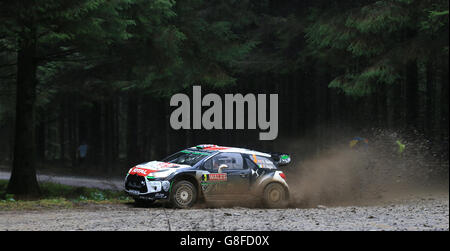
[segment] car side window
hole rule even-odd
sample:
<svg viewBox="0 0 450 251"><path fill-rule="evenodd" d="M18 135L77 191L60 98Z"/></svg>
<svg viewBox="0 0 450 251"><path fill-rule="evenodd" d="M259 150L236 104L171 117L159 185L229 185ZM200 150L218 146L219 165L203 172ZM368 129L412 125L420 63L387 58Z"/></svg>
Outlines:
<svg viewBox="0 0 450 251"><path fill-rule="evenodd" d="M204 167L207 170L214 172L218 171L218 168L223 164L227 165L228 166L228 170L244 169L243 160L242 155L238 153L221 153L215 156L214 156L205 162Z"/></svg>
<svg viewBox="0 0 450 251"><path fill-rule="evenodd" d="M204 168L205 169L211 171L212 171L212 158L209 159L205 161L203 166Z"/></svg>
<svg viewBox="0 0 450 251"><path fill-rule="evenodd" d="M273 161L270 159L266 157L253 155L251 157L252 159L251 163L252 162L258 166L256 167L263 168L271 169L275 169L277 168ZM249 164L249 162L246 163Z"/></svg>
<svg viewBox="0 0 450 251"><path fill-rule="evenodd" d="M251 169L255 169L259 168L254 161L249 159L250 158L245 158L247 166L247 168Z"/></svg>

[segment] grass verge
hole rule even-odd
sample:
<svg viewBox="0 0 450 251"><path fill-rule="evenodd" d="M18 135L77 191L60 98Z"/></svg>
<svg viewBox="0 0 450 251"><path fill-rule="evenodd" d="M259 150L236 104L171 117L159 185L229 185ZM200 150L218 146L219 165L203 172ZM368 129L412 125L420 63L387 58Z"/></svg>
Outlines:
<svg viewBox="0 0 450 251"><path fill-rule="evenodd" d="M66 185L44 182L46 183L40 183L40 187L42 194L40 198L36 200L18 200L11 194L6 194L6 188L9 181L0 181L0 211L13 210L28 210L51 209L56 209L73 208L89 204L119 204L133 202L132 198L125 195L122 191L104 190L94 188L76 187Z"/></svg>

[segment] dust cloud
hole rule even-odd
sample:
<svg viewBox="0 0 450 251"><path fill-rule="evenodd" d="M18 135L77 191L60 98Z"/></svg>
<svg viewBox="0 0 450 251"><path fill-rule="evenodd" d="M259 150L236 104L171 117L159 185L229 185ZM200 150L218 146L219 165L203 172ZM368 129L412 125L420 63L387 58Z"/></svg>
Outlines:
<svg viewBox="0 0 450 251"><path fill-rule="evenodd" d="M304 139L291 141L289 145L293 151L293 155L299 159L285 170L291 192L291 207L315 207L319 205L332 206L365 205L378 204L400 198L429 193L443 192L448 194L448 155L443 157L441 153L433 152L429 143L419 135L411 135L403 136L397 133L381 130L377 130L368 137L369 143L367 148L352 149L349 145L350 137L342 137L334 143L327 142L325 149L303 158L305 147L311 146L311 142ZM397 139L406 145L405 151L400 154L398 150Z"/></svg>

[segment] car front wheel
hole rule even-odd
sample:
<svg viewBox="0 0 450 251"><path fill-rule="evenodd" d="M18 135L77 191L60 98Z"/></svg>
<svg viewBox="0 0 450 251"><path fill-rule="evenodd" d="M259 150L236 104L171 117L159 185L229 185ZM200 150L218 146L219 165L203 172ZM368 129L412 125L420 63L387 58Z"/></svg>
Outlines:
<svg viewBox="0 0 450 251"><path fill-rule="evenodd" d="M191 182L187 181L179 181L174 184L170 197L170 200L173 206L174 206L178 208L189 208L193 206L197 200L197 191L195 187Z"/></svg>
<svg viewBox="0 0 450 251"><path fill-rule="evenodd" d="M266 206L270 208L277 208L286 207L288 203L288 197L287 193L285 189L282 184L276 183L270 183L265 187L263 197L263 201L265 205Z"/></svg>

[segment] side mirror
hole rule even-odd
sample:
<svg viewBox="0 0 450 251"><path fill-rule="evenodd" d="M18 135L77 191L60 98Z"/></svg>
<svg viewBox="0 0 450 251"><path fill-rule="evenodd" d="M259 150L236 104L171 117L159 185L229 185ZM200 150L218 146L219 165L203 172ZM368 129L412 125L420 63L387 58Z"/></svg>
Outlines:
<svg viewBox="0 0 450 251"><path fill-rule="evenodd" d="M228 166L224 164L223 164L219 166L218 173L222 173L222 169L224 169L228 168Z"/></svg>
<svg viewBox="0 0 450 251"><path fill-rule="evenodd" d="M288 165L291 161L291 159L289 155L288 154L280 153L272 153L271 156L274 160L276 162L277 166L284 166Z"/></svg>
<svg viewBox="0 0 450 251"><path fill-rule="evenodd" d="M291 159L289 155L285 154L283 155L281 155L278 163L279 166L284 166L288 165L291 161Z"/></svg>

